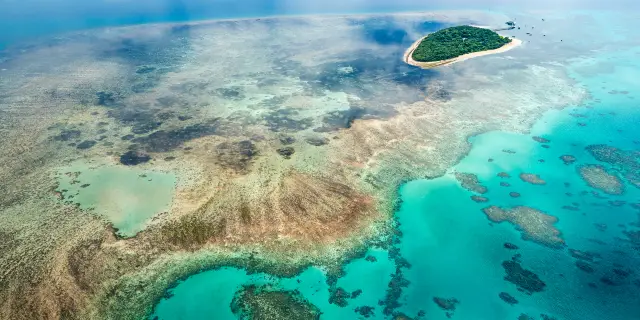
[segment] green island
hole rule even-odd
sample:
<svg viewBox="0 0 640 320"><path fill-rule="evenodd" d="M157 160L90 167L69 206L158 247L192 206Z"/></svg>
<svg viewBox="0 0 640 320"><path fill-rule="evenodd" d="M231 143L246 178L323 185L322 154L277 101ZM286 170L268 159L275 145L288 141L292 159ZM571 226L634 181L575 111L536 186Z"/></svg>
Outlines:
<svg viewBox="0 0 640 320"><path fill-rule="evenodd" d="M495 32L488 29L464 25L444 29L433 33L424 38L413 52L412 57L415 61L422 62L432 62L446 60L458 57L465 54L477 52L497 49L513 41L506 37L501 36Z"/></svg>

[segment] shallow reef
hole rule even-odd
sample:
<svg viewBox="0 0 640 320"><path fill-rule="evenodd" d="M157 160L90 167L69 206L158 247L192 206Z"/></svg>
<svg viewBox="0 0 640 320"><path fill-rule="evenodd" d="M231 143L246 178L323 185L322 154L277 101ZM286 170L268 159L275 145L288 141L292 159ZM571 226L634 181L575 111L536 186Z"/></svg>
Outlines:
<svg viewBox="0 0 640 320"><path fill-rule="evenodd" d="M251 285L244 287L236 293L232 302L231 307L233 311L240 319L253 320L315 320L320 318L321 313L318 308L302 297L299 292L293 291L280 291L266 287L260 287Z"/></svg>
<svg viewBox="0 0 640 320"><path fill-rule="evenodd" d="M145 163L151 160L151 157L147 154L138 151L132 150L130 150L120 156L120 163L124 165L131 166L137 165L140 164Z"/></svg>
<svg viewBox="0 0 640 320"><path fill-rule="evenodd" d="M531 207L521 206L505 209L495 206L491 206L483 209L489 220L498 223L505 221L512 223L520 229L522 233L522 238L526 240L530 240L543 245L554 248L560 248L564 246L564 241L561 237L561 232L553 225L559 220L555 217L547 214Z"/></svg>
<svg viewBox="0 0 640 320"><path fill-rule="evenodd" d="M481 203L488 202L489 200L489 198L480 196L473 195L475 196L471 196L471 198L474 202Z"/></svg>
<svg viewBox="0 0 640 320"><path fill-rule="evenodd" d="M546 285L535 273L522 267L521 262L516 258L502 262L503 269L504 267L506 274L504 279L509 282L515 284L518 290L530 295L534 293L543 291Z"/></svg>
<svg viewBox="0 0 640 320"><path fill-rule="evenodd" d="M375 315L374 311L375 309L374 307L370 306L359 306L354 309L356 313L357 313L364 317L365 318L369 318Z"/></svg>
<svg viewBox="0 0 640 320"><path fill-rule="evenodd" d="M560 155L560 160L562 160L565 165L569 165L575 163L573 162L577 161L576 157L571 155L562 155L561 157Z"/></svg>
<svg viewBox="0 0 640 320"><path fill-rule="evenodd" d="M461 183L462 187L470 191L481 194L488 192L488 189L480 184L478 178L475 174L459 172L455 172L455 178Z"/></svg>
<svg viewBox="0 0 640 320"><path fill-rule="evenodd" d="M506 303L510 305L513 305L518 304L518 300L508 293L506 292L500 292L499 295L500 299L502 300Z"/></svg>
<svg viewBox="0 0 640 320"><path fill-rule="evenodd" d="M521 180L535 185L545 185L546 181L542 179L539 175L530 173L521 173L519 176Z"/></svg>
<svg viewBox="0 0 640 320"><path fill-rule="evenodd" d="M624 185L618 176L611 172L601 165L587 165L578 166L578 171L583 180L590 186L605 193L613 195L619 195L624 193Z"/></svg>
<svg viewBox="0 0 640 320"><path fill-rule="evenodd" d="M632 185L640 189L640 152L636 150L623 150L607 145L588 145L585 149L598 161L607 163L616 169L624 179L625 179Z"/></svg>

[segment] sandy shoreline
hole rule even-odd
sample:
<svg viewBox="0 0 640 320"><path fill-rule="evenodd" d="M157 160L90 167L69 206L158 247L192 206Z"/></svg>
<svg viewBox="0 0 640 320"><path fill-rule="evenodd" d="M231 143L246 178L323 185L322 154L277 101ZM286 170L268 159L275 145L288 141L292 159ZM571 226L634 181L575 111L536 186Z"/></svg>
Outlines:
<svg viewBox="0 0 640 320"><path fill-rule="evenodd" d="M421 62L417 61L412 58L413 53L418 46L428 35L421 38L412 44L405 52L403 57L403 61L408 64L426 69L453 64L454 63L463 61L472 58L493 54L505 52L510 50L522 44L521 40L515 38L511 38L512 40L511 42L497 49L478 52L471 53L462 55L455 58L444 60L429 62Z"/></svg>

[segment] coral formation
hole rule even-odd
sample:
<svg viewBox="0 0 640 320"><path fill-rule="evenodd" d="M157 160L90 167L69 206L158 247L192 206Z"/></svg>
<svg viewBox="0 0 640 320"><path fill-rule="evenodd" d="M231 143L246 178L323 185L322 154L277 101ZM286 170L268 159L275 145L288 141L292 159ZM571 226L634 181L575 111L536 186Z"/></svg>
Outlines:
<svg viewBox="0 0 640 320"><path fill-rule="evenodd" d="M512 283L516 285L518 290L530 295L533 293L543 291L546 285L536 274L529 270L523 268L520 263L517 259L503 261L502 265L506 273L505 280Z"/></svg>
<svg viewBox="0 0 640 320"><path fill-rule="evenodd" d="M578 171L583 180L590 186L605 193L615 195L621 195L624 191L624 186L619 177L600 165L586 165L578 166Z"/></svg>
<svg viewBox="0 0 640 320"><path fill-rule="evenodd" d="M500 299L504 301L506 303L510 305L513 305L518 304L518 300L513 297L513 296L506 292L500 292L499 295Z"/></svg>
<svg viewBox="0 0 640 320"><path fill-rule="evenodd" d="M241 289L236 294L231 304L232 309L239 319L254 320L314 320L319 319L321 313L318 308L303 298L298 292L292 291L279 291L267 288L254 286L246 286Z"/></svg>
<svg viewBox="0 0 640 320"><path fill-rule="evenodd" d="M486 187L481 185L476 175L469 173L455 172L455 178L461 183L462 187L468 190L476 193L483 194L487 192L488 190Z"/></svg>
<svg viewBox="0 0 640 320"><path fill-rule="evenodd" d="M540 244L554 248L559 248L564 246L564 241L561 237L560 231L553 226L559 219L536 209L524 206L519 206L508 209L504 209L496 206L491 206L483 209L489 220L498 223L505 221L515 225L521 230L523 239L533 241Z"/></svg>
<svg viewBox="0 0 640 320"><path fill-rule="evenodd" d="M539 175L535 174L527 173L521 173L519 176L521 180L536 185L545 185L546 181L542 179Z"/></svg>

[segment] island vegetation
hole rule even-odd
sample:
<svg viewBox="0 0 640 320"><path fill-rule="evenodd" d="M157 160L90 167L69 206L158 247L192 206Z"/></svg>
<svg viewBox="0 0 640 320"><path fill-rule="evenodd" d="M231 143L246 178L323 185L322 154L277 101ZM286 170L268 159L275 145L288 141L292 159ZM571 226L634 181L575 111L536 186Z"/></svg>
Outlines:
<svg viewBox="0 0 640 320"><path fill-rule="evenodd" d="M433 33L424 38L412 54L413 59L420 62L429 62L440 61L454 58L465 54L477 52L497 49L511 42L511 39L502 36L491 30L483 28L468 26L466 25L447 28Z"/></svg>

